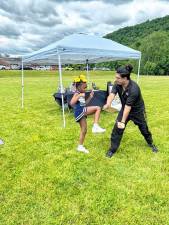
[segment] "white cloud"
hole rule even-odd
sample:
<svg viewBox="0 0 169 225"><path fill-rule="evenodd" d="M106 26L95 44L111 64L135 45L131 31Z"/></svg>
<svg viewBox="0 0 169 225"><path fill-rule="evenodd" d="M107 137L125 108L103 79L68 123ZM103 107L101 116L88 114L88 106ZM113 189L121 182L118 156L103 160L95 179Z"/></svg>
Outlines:
<svg viewBox="0 0 169 225"><path fill-rule="evenodd" d="M165 1L153 0L144 0L140 1L138 0L134 0L132 4L129 4L129 6L128 10L133 13L130 21L128 21L128 25L134 25L134 24L143 22L147 20L151 20L156 18L166 16L164 15L169 15L169 1L167 4Z"/></svg>
<svg viewBox="0 0 169 225"><path fill-rule="evenodd" d="M86 0L45 0L47 1L39 0L25 0L21 2L18 0L1 0L0 9L0 52L17 53L32 51L40 48L52 42L60 39L67 35L80 32L99 35L101 36L123 27L136 24L151 19L164 16L169 14L169 1L165 0Z"/></svg>

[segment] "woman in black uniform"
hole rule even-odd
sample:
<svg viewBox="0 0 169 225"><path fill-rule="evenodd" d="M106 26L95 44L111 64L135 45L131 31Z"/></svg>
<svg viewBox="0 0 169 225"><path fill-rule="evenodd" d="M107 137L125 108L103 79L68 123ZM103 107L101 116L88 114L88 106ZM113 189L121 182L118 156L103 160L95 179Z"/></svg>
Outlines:
<svg viewBox="0 0 169 225"><path fill-rule="evenodd" d="M126 126L129 120L133 121L135 125L137 125L141 133L144 137L146 141L151 148L153 152L157 152L158 150L156 146L153 143L151 132L149 131L146 119L145 108L144 102L142 97L140 89L137 83L130 79L130 74L133 68L131 65L126 65L125 67L121 67L117 69L115 79L115 84L114 84L112 89L112 93L108 96L106 106L105 104L103 108L105 109L110 107L113 100L117 92L119 96L122 104L122 107L117 117L117 119L111 134L111 146L106 155L108 157L112 157L113 155L117 150L119 146Z"/></svg>

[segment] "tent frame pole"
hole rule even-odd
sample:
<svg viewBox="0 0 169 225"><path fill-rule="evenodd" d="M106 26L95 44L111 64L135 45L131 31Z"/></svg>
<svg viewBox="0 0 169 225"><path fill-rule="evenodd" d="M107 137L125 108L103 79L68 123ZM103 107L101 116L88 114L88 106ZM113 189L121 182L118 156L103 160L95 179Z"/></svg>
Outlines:
<svg viewBox="0 0 169 225"><path fill-rule="evenodd" d="M87 62L89 62L87 58L86 60L86 69L87 79L88 87L90 85L89 76L89 63Z"/></svg>
<svg viewBox="0 0 169 225"><path fill-rule="evenodd" d="M58 58L59 72L59 80L61 91L62 106L62 110L63 124L64 129L66 126L65 116L64 105L64 93L63 86L62 75L62 71L61 62L60 55L58 52Z"/></svg>
<svg viewBox="0 0 169 225"><path fill-rule="evenodd" d="M23 64L23 57L22 57L21 70L22 68L21 79L21 87L22 91L20 92L22 92L21 97L21 108L24 108L24 77Z"/></svg>
<svg viewBox="0 0 169 225"><path fill-rule="evenodd" d="M141 61L141 57L140 55L138 67L137 80L137 84L139 82L140 72L140 67Z"/></svg>

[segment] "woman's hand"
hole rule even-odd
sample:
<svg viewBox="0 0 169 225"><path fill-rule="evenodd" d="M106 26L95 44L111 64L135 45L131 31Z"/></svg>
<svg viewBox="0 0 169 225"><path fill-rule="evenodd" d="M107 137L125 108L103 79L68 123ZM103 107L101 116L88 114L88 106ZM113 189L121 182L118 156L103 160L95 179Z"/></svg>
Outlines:
<svg viewBox="0 0 169 225"><path fill-rule="evenodd" d="M120 129L124 129L125 127L125 123L121 122L117 122L117 127Z"/></svg>

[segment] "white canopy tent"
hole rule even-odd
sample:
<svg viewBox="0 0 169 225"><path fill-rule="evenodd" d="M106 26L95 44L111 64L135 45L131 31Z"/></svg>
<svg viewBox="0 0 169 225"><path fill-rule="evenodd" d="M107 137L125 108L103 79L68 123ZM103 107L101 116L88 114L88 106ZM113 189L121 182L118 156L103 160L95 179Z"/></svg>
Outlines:
<svg viewBox="0 0 169 225"><path fill-rule="evenodd" d="M24 105L24 83L23 64L27 64L34 63L48 65L54 65L54 64L59 66L59 80L61 89L62 99L63 126L65 127L65 120L63 98L63 94L62 69L61 64L83 64L87 62L87 75L88 73L88 63L95 63L111 61L119 60L134 59L139 60L138 73L137 80L138 82L139 76L140 65L141 57L141 52L135 50L130 48L108 39L90 35L82 34L74 34L69 36L68 36L61 40L51 44L39 50L26 55L22 55L22 108Z"/></svg>

